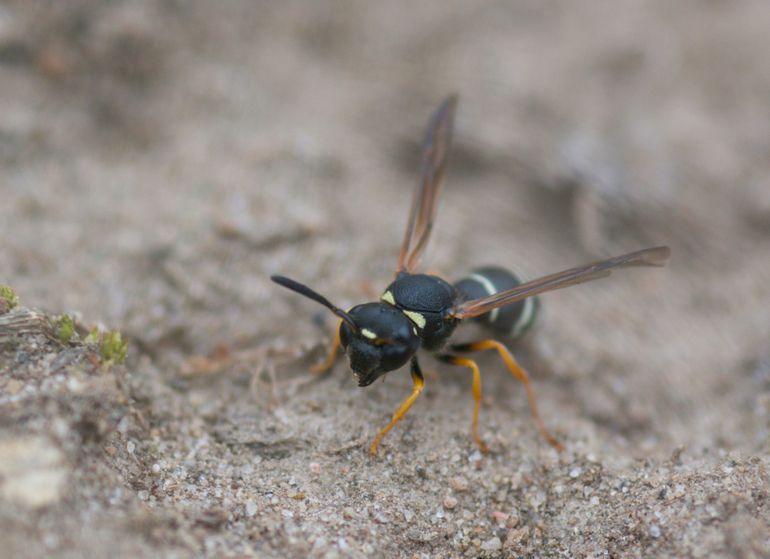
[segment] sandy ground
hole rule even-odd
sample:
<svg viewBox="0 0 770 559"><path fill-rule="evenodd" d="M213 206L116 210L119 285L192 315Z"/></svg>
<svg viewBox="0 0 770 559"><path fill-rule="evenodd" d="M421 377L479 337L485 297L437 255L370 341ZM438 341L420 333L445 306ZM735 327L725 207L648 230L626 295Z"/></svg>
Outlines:
<svg viewBox="0 0 770 559"><path fill-rule="evenodd" d="M770 423L770 61L770 12L765 1L430 2L132 2L16 0L0 4L0 283L14 287L22 304L0 318L0 556L7 557L557 557L770 557L769 445ZM321 356L333 322L317 306L269 283L269 273L282 273L307 282L345 308L375 296L391 278L416 176L419 141L428 115L451 90L460 94L456 141L426 267L455 280L474 265L506 264L531 277L651 244L669 243L675 255L666 269L635 271L546 296L539 329L514 349L533 374L543 417L567 447L560 455L538 436L521 389L491 354L480 359L485 381L480 429L492 452L481 457L470 440L470 378L425 356L428 388L373 461L365 448L411 387L404 370L359 390L342 360L328 377L313 380L305 370ZM85 330L97 324L119 329L131 343L125 365L107 364L93 343L57 341L55 322L60 313L73 314Z"/></svg>

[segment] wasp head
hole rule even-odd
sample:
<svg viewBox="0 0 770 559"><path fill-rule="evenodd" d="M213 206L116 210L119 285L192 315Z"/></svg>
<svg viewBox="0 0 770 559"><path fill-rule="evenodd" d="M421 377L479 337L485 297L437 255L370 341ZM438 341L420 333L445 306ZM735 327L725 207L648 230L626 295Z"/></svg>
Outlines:
<svg viewBox="0 0 770 559"><path fill-rule="evenodd" d="M271 276L273 281L321 304L342 319L340 327L340 341L349 359L350 365L361 387L368 386L383 374L401 367L414 355L420 344L420 339L412 322L397 307L384 303L368 303L355 306L348 313L335 306L327 299L310 288L291 279L281 276Z"/></svg>
<svg viewBox="0 0 770 559"><path fill-rule="evenodd" d="M340 326L340 340L360 387L367 386L385 373L399 368L408 362L419 347L419 338L412 322L398 309L385 303L366 303L352 308L348 313L356 327L354 328L344 320Z"/></svg>

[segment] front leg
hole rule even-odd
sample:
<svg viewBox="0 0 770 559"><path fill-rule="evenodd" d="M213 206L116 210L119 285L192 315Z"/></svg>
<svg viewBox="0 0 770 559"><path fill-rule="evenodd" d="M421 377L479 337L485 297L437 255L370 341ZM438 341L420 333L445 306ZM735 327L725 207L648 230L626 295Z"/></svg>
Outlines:
<svg viewBox="0 0 770 559"><path fill-rule="evenodd" d="M413 382L413 387L410 395L401 405L394 414L390 423L377 434L370 447L370 455L376 456L379 444L382 439L393 427L397 423L401 420L411 407L424 388L424 378L416 356L411 358L411 367L410 371Z"/></svg>

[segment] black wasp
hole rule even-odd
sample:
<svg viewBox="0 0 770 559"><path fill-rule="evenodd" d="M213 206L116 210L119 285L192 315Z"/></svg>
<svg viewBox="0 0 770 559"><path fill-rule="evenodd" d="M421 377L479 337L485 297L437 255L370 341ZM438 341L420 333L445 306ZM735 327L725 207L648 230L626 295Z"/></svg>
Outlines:
<svg viewBox="0 0 770 559"><path fill-rule="evenodd" d="M608 276L613 269L637 266L664 266L670 255L670 249L665 246L650 248L567 270L524 283L512 273L500 267L480 268L453 285L434 275L414 273L432 230L451 140L457 97L449 96L430 119L422 150L421 179L413 200L393 282L385 290L379 301L358 305L346 312L307 286L282 276L271 276L273 281L325 306L341 319L332 348L325 362L313 370L322 373L333 365L338 348L342 345L360 387L368 386L385 373L398 369L410 361L413 386L411 394L396 411L389 424L378 433L370 447L370 454L375 455L381 440L408 411L423 389L424 381L416 352L421 347L434 353L440 361L470 369L473 375L472 387L474 404L471 434L482 451L488 450L478 433L478 417L481 399L481 379L477 363L461 354L491 349L496 350L513 376L524 384L533 418L544 437L557 449L562 445L551 435L540 418L528 374L516 361L510 351L499 341L491 339L471 343L446 345L459 322L474 318L497 336L518 336L524 333L534 320L539 303L536 295Z"/></svg>

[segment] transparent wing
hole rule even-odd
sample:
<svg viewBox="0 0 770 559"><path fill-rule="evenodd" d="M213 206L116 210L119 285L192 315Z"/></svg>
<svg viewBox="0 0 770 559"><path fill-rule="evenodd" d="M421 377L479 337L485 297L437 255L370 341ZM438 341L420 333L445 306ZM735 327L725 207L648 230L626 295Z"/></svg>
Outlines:
<svg viewBox="0 0 770 559"><path fill-rule="evenodd" d="M410 272L415 269L429 238L435 217L438 197L441 190L451 141L454 117L457 104L457 95L452 95L445 99L430 119L426 135L423 142L421 163L420 182L414 194L405 234L397 264L397 272Z"/></svg>
<svg viewBox="0 0 770 559"><path fill-rule="evenodd" d="M669 247L662 246L641 250L601 261L573 268L527 282L518 286L487 297L464 302L454 308L451 312L451 316L458 319L466 319L482 315L492 310L532 296L609 276L614 269L644 266L663 266L668 262L671 252Z"/></svg>

